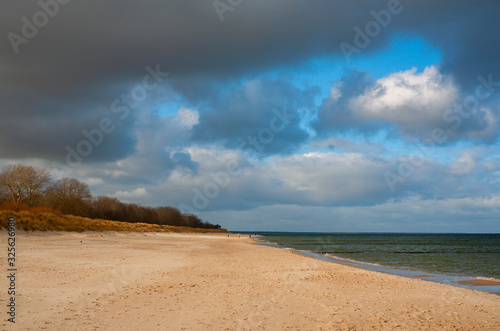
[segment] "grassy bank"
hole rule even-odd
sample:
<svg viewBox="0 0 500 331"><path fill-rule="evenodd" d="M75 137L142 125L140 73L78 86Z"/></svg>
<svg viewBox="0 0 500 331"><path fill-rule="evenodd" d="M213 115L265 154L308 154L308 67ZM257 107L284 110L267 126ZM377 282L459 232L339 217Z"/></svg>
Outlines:
<svg viewBox="0 0 500 331"><path fill-rule="evenodd" d="M137 232L161 232L206 233L224 233L228 230L223 230L183 227L141 223L130 223L113 221L87 218L69 215L59 215L47 212L40 212L22 211L18 212L8 211L0 211L0 229L6 229L8 224L8 219L11 215L16 218L16 227L18 230L33 231L68 231L73 232L96 231L114 231Z"/></svg>

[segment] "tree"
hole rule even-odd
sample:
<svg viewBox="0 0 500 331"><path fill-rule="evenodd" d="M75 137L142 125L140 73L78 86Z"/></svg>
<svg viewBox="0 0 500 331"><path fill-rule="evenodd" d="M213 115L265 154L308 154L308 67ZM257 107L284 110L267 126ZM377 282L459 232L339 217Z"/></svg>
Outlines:
<svg viewBox="0 0 500 331"><path fill-rule="evenodd" d="M196 215L188 213L189 214L183 214L183 215L185 226L196 228L200 228L204 227L204 225L202 221Z"/></svg>
<svg viewBox="0 0 500 331"><path fill-rule="evenodd" d="M107 220L122 221L127 221L126 215L127 215L126 205L115 198L104 196L99 196L93 200L93 218L98 218Z"/></svg>
<svg viewBox="0 0 500 331"><path fill-rule="evenodd" d="M9 201L8 194L7 190L2 186L0 186L0 205L1 205Z"/></svg>
<svg viewBox="0 0 500 331"><path fill-rule="evenodd" d="M88 185L73 178L62 178L54 183L54 184L47 189L46 194L47 202L49 206L60 211L64 214L70 214L80 216L87 216L89 213L89 207L92 197L91 193L88 188Z"/></svg>
<svg viewBox="0 0 500 331"><path fill-rule="evenodd" d="M44 192L46 187L50 182L50 173L45 170L19 164L5 166L0 175L0 190L4 192L4 194L8 200L17 203L23 203L31 207L35 205Z"/></svg>
<svg viewBox="0 0 500 331"><path fill-rule="evenodd" d="M158 215L158 224L178 226L183 225L184 225L184 219L181 212L176 208L172 207L168 207L164 206L166 207L158 207L155 209Z"/></svg>

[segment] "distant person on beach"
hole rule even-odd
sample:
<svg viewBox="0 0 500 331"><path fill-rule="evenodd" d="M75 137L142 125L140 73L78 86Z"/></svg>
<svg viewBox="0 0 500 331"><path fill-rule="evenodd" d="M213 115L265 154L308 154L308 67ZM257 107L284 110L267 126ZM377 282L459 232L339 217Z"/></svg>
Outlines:
<svg viewBox="0 0 500 331"><path fill-rule="evenodd" d="M238 234L238 238L240 238L240 234Z"/></svg>

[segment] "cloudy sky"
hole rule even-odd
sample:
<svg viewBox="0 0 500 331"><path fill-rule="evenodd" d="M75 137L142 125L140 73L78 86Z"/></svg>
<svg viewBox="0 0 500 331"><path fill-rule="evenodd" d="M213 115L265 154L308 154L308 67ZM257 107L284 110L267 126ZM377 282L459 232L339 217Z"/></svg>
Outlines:
<svg viewBox="0 0 500 331"><path fill-rule="evenodd" d="M104 194L150 206L171 205L232 230L318 231L469 232L500 232L500 146L498 139L500 120L500 4L497 0L473 1L449 0L434 1L268 0L171 0L74 1L60 0L19 1L3 0L0 9L0 166L19 162L49 169L55 178L74 177L86 182L95 195Z"/></svg>

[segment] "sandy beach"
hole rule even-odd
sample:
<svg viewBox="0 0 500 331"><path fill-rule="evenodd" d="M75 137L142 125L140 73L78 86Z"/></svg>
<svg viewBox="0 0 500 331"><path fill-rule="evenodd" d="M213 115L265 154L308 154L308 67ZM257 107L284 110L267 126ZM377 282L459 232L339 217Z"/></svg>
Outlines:
<svg viewBox="0 0 500 331"><path fill-rule="evenodd" d="M426 281L379 273L306 257L291 251L256 245L246 237L194 234L116 233L19 233L17 235L16 314L15 325L7 321L8 279L3 274L1 284L2 330L288 330L500 330L500 296ZM7 234L2 230L0 238L2 273L7 274Z"/></svg>

